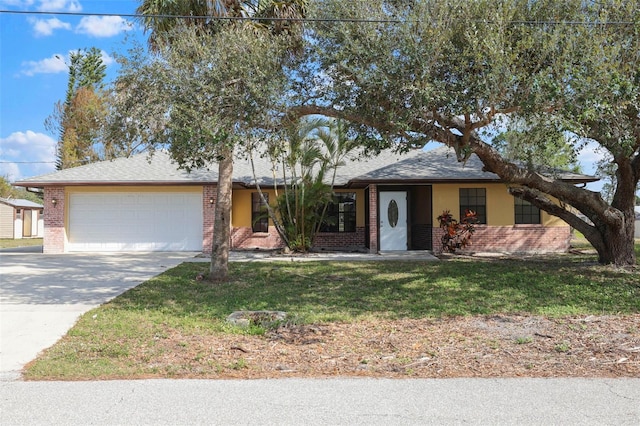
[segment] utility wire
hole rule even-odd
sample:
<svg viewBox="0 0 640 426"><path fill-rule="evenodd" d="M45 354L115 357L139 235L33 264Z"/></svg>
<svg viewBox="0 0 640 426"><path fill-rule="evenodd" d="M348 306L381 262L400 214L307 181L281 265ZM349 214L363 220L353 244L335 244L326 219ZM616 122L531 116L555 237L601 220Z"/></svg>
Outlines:
<svg viewBox="0 0 640 426"><path fill-rule="evenodd" d="M122 17L140 19L152 18L169 19L204 19L226 21L277 21L300 22L330 22L371 23L401 23L408 22L396 19L366 19L344 18L289 18L236 16L190 15L152 14L141 14L105 13L71 12L24 11L6 10L0 10L0 14L44 15L74 16L101 17Z"/></svg>
<svg viewBox="0 0 640 426"><path fill-rule="evenodd" d="M146 19L150 18L157 19L198 19L228 21L264 21L277 22L282 21L293 22L326 23L379 23L398 24L411 22L416 23L425 22L420 20L378 19L334 18L285 18L269 17L235 16L190 15L152 14L120 13L102 13L80 12L26 11L6 10L0 10L0 14L39 15L75 16L90 17L119 17L139 19ZM539 21L517 20L507 23L511 25L544 26L549 25L592 26L624 26L637 25L632 21ZM501 22L482 20L474 20L475 23L498 24Z"/></svg>

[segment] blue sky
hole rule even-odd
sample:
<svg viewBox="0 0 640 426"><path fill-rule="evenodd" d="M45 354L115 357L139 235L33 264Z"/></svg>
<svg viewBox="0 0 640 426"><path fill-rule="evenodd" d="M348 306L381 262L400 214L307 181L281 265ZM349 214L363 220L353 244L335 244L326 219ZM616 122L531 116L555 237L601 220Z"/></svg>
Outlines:
<svg viewBox="0 0 640 426"><path fill-rule="evenodd" d="M65 97L68 74L67 62L70 52L85 48L96 47L103 51L103 59L107 66L107 80L114 79L117 67L113 58L113 52L125 53L126 48L123 44L126 34L144 40L141 29L132 19L115 16L106 17L0 13L0 175L8 176L11 181L46 173L55 170L55 136L45 130L44 121L53 112L54 104ZM138 1L122 0L0 0L0 10L25 11L103 13L114 14L134 14Z"/></svg>
<svg viewBox="0 0 640 426"><path fill-rule="evenodd" d="M56 135L46 132L44 121L53 112L54 104L64 98L68 79L68 69L66 65L70 52L80 49L96 47L103 51L103 59L107 66L107 81L114 79L118 68L113 59L113 52L125 53L126 47L123 43L126 36L144 40L144 35L135 21L130 18L115 16L100 17L92 16L75 16L48 14L22 14L0 13L0 174L13 181L54 171ZM133 0L0 0L0 10L44 12L78 12L90 14L133 14L140 1ZM593 164L600 156L591 145L581 152L580 159L584 172L591 174L595 171ZM589 184L590 189L598 190L601 184Z"/></svg>

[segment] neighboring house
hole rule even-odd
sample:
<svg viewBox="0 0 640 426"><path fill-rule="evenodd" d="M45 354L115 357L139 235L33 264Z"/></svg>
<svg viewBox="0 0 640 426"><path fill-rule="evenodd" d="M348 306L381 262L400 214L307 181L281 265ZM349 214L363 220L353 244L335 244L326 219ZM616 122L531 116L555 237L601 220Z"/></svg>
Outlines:
<svg viewBox="0 0 640 426"><path fill-rule="evenodd" d="M635 238L640 238L640 206L636 206L635 209Z"/></svg>
<svg viewBox="0 0 640 426"><path fill-rule="evenodd" d="M565 222L511 196L497 175L482 171L481 161L474 155L465 163L458 163L452 150L443 147L430 151L417 150L404 154L388 152L367 160L354 159L338 170L335 203L329 210L334 220L316 237L316 249L365 249L371 252L391 250L439 250L441 233L436 218L445 210L450 210L457 219L466 208L477 211L481 221L471 243L470 250L547 252L567 250L571 230ZM217 172L198 169L189 173L178 169L166 153L158 152L149 159L147 154L86 165L20 181L15 185L44 188L45 208L44 252L175 250L211 252ZM261 207L250 162L239 158L234 164L232 208L232 249L280 248L283 244L270 220L260 220ZM257 159L256 174L261 187L268 195L270 204L275 201L274 178L271 163ZM598 180L590 176L564 172L562 179L578 184Z"/></svg>
<svg viewBox="0 0 640 426"><path fill-rule="evenodd" d="M42 211L43 213L43 205L24 199L12 199L0 198L0 238L7 239L17 239L42 237L44 226Z"/></svg>

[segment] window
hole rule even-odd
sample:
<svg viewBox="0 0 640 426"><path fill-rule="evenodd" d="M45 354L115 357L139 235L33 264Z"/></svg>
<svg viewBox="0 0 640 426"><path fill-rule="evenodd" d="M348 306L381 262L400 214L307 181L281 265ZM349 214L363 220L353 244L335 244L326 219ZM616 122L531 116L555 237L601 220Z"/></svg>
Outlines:
<svg viewBox="0 0 640 426"><path fill-rule="evenodd" d="M526 201L517 197L514 197L515 203L515 224L540 224L540 211L537 207Z"/></svg>
<svg viewBox="0 0 640 426"><path fill-rule="evenodd" d="M461 219L465 217L465 210L471 210L477 213L478 224L487 224L486 209L486 188L460 188L459 193L460 211L459 218Z"/></svg>
<svg viewBox="0 0 640 426"><path fill-rule="evenodd" d="M320 228L321 232L356 232L356 193L343 193L335 193L333 197L333 202L328 205L324 220Z"/></svg>
<svg viewBox="0 0 640 426"><path fill-rule="evenodd" d="M252 193L252 232L268 232L269 217L266 209L266 205L263 203L259 193L255 192L256 193ZM268 194L264 193L264 198L268 204Z"/></svg>

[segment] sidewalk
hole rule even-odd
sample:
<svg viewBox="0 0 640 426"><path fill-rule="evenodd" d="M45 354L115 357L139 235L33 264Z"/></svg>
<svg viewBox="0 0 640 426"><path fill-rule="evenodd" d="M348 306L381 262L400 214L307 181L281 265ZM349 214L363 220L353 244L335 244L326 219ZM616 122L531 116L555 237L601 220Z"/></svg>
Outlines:
<svg viewBox="0 0 640 426"><path fill-rule="evenodd" d="M315 252L303 254L294 253L290 254L281 254L277 252L264 250L244 250L242 251L231 251L229 257L229 262L260 262L283 261L305 262L306 261L399 261L406 260L439 261L430 251L394 251L375 253L343 252ZM210 262L210 257L206 255L200 255L189 261L198 262Z"/></svg>

